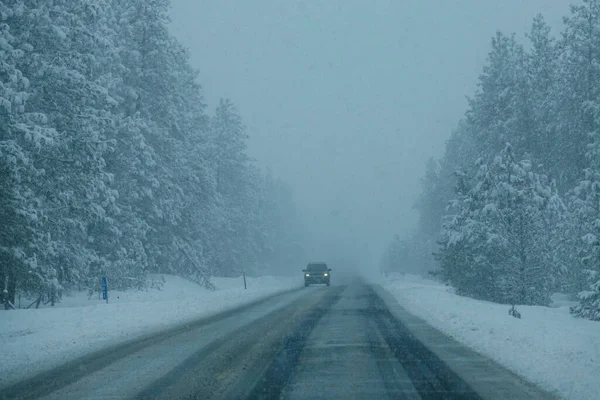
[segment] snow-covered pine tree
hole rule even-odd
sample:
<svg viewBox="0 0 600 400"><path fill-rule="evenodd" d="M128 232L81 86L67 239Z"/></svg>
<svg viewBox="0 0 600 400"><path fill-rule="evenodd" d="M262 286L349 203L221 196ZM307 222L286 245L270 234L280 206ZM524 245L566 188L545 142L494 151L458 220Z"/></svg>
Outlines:
<svg viewBox="0 0 600 400"><path fill-rule="evenodd" d="M580 317L596 320L600 320L600 184L600 171L595 168L588 168L585 173L585 177L571 193L571 200L570 205L573 210L575 224L577 228L574 233L576 234L573 247L576 256L572 268L577 274L574 278L575 289L581 289L578 294L580 304L571 309L572 313Z"/></svg>
<svg viewBox="0 0 600 400"><path fill-rule="evenodd" d="M222 99L216 109L215 114L211 119L210 132L212 145L211 162L214 166L216 183L217 199L219 206L219 220L223 222L216 227L218 245L213 253L214 266L217 270L226 275L234 275L245 258L244 242L248 236L250 203L251 199L251 188L247 173L249 166L249 159L245 152L247 145L247 135L246 130L236 109L231 101Z"/></svg>
<svg viewBox="0 0 600 400"><path fill-rule="evenodd" d="M499 266L497 259L499 252L487 241L493 234L492 227L486 224L482 214L489 202L489 195L494 189L494 180L486 164L480 158L477 170L470 176L469 171L461 171L457 173L456 199L450 202L449 210L454 213L443 217L441 240L440 241L441 248L437 255L440 265L442 278L454 286L459 294L495 301L500 301L501 297L498 293L497 282L498 274L496 270Z"/></svg>
<svg viewBox="0 0 600 400"><path fill-rule="evenodd" d="M241 119L230 102L223 101L211 122L207 116L196 73L190 66L187 52L168 34L168 0L102 0L96 1L32 0L0 3L0 115L6 123L0 124L0 171L5 178L0 183L0 218L12 224L0 233L0 281L8 293L6 304L13 303L16 291L45 295L63 285L81 283L95 288L100 275L108 274L115 288L143 284L147 271L176 273L209 285L209 274L231 274L250 263L261 269L263 264L277 265L302 252L300 243L303 239L289 188L277 181L270 188L263 184L263 176L246 154L246 135Z"/></svg>
<svg viewBox="0 0 600 400"><path fill-rule="evenodd" d="M194 118L189 119L193 124L185 130L188 134L185 143L185 147L179 150L180 162L177 167L179 184L183 189L186 200L182 212L182 218L174 233L176 240L175 246L179 249L179 256L183 257L176 265L177 273L210 287L209 277L214 271L210 270L209 250L215 238L211 228L214 218L218 213L216 207L216 182L214 176L214 169L210 162L210 156L207 122L203 113L200 110L194 114L198 117L194 123ZM196 260L191 263L190 258ZM198 106L203 104L197 101Z"/></svg>
<svg viewBox="0 0 600 400"><path fill-rule="evenodd" d="M560 150L559 158L556 163L561 172L560 187L569 189L575 186L580 178L583 170L589 166L586 156L589 140L588 135L597 130L598 99L600 99L600 0L583 0L580 4L571 6L571 15L564 19L565 27L558 45L561 50L560 68L557 83L554 89L558 95L558 105L556 114L558 138L556 142Z"/></svg>
<svg viewBox="0 0 600 400"><path fill-rule="evenodd" d="M126 90L123 80L125 69L123 65L123 57L119 43L121 36L119 31L121 15L121 10L113 4L112 0L103 0L87 4L93 11L93 18L88 16L86 20L94 26L95 39L99 46L97 74L94 79L97 84L105 90L110 100L110 120L111 128L104 132L107 141L114 144L104 156L106 173L111 177L110 186L114 191L115 203L111 209L111 218L95 224L93 248L107 259L100 270L97 266L85 276L86 287L91 288L98 288L98 275L107 274L111 279L111 286L116 289L139 288L145 286L148 267L148 259L143 243L149 227L132 206L131 197L132 193L141 196L151 184L145 179L154 162L153 151L146 143L142 134L145 122L140 118L125 116L122 107L123 100Z"/></svg>
<svg viewBox="0 0 600 400"><path fill-rule="evenodd" d="M176 80L181 69L180 60L177 56L180 46L168 35L168 0L129 0L121 1L113 0L112 5L118 14L115 43L121 58L121 86L119 108L127 119L127 125L133 128L134 142L126 129L121 132L121 137L132 145L131 149L144 166L144 171L136 176L129 173L122 176L122 185L127 205L147 228L142 238L149 272L175 273L182 254L175 243L174 229L181 221L181 214L185 201L183 189L178 185L175 168L178 161L179 142L184 138L178 129L177 108L179 102L177 90L181 87ZM132 179L138 180L138 185L128 189L124 187Z"/></svg>
<svg viewBox="0 0 600 400"><path fill-rule="evenodd" d="M111 187L112 176L106 172L105 156L116 146L106 135L113 128L112 109L114 102L101 82L105 67L110 61L105 55L108 44L98 32L102 22L100 18L106 7L104 2L87 3L62 0L28 2L17 31L33 48L21 68L31 76L32 95L29 100L30 106L45 113L49 123L58 133L55 145L51 150L39 154L37 162L44 168L46 178L38 190L45 194L43 206L47 214L48 223L45 227L53 242L53 252L44 254L44 263L55 268L60 282L78 283L82 277L94 273L106 273L110 263L105 252L96 243L100 236L113 234L105 226L111 227L117 194Z"/></svg>
<svg viewBox="0 0 600 400"><path fill-rule="evenodd" d="M555 40L550 34L550 28L541 15L537 15L534 19L530 32L527 36L529 40L531 48L526 57L526 70L527 80L530 88L529 97L530 101L532 122L529 129L524 138L525 148L533 164L537 166L541 165L551 179L558 181L559 188L563 193L570 183L563 181L564 176L560 171L565 167L558 162L561 158L561 149L558 131L559 122L556 117L559 113L558 106L558 94L556 90L556 83L559 77L559 54Z"/></svg>
<svg viewBox="0 0 600 400"><path fill-rule="evenodd" d="M565 29L560 40L555 42L541 16L536 17L528 37L531 45L528 54L512 38L499 34L494 38L488 64L482 74L478 90L471 102L467 116L446 146L446 152L439 164L440 178L435 178L444 184L455 183L457 179L447 177L457 169L465 171L458 179L458 185L466 184L468 190L459 191L455 203L458 208L444 220L440 258L443 275L462 291L471 277L476 276L471 267L479 264L484 270L492 255L516 260L512 263L495 262L518 271L519 260L508 245L491 252L492 241L484 246L485 231L478 223L483 221L496 229L492 234L519 242L518 229L508 229L511 225L494 221L493 213L488 213L485 220L479 208L471 208L485 194L474 190L481 186L487 173L498 185L507 179L505 171L513 170L512 193L519 195L510 201L521 204L518 208L497 205L499 220L518 219L520 214L538 216L532 219L535 223L523 224L522 230L543 231L545 239L537 243L524 241L534 254L542 242L550 243L544 264L551 266L547 275L544 271L542 278L550 288L582 293L582 303L573 311L591 318L597 304L597 263L594 259L596 250L598 207L594 192L599 169L597 165L600 155L596 151L598 141L600 81L600 0L585 0L571 8L571 15L565 19ZM437 189L438 184L427 181L419 210L428 213L437 196L445 201L451 199L447 191ZM514 166L503 171L495 161L506 140L513 144ZM519 280L507 281L502 283L503 301L508 295L519 298ZM565 212L557 192L569 199L569 213ZM435 218L430 215L423 219L430 227ZM539 208L532 199L549 206ZM479 157L479 168L471 167ZM522 188L541 187L541 191ZM541 172L548 173L551 179L546 178ZM524 271L514 276L527 275ZM508 187L505 181L500 187Z"/></svg>
<svg viewBox="0 0 600 400"><path fill-rule="evenodd" d="M32 93L30 81L21 67L32 51L32 47L17 29L27 12L23 2L16 1L9 3L0 3L0 122L0 193L0 220L4 222L0 235L0 295L5 308L14 308L16 290L40 291L56 286L56 271L39 260L39 255L50 251L48 236L44 230L45 214L41 207L42 200L37 187L44 178L44 171L35 163L35 156L53 143L55 132L46 127L46 116L29 108L28 101Z"/></svg>
<svg viewBox="0 0 600 400"><path fill-rule="evenodd" d="M479 77L478 89L475 95L469 102L469 109L467 113L467 118L477 151L478 157L483 157L486 162L491 161L507 142L513 143L520 151L520 156L531 153L530 143L527 139L531 133L532 123L532 108L530 98L531 89L527 79L524 47L517 43L514 34L510 37L498 32L492 40L492 49L488 56L488 64L484 67L483 74Z"/></svg>
<svg viewBox="0 0 600 400"><path fill-rule="evenodd" d="M584 177L570 193L570 205L573 216L572 222L574 237L572 250L576 256L572 267L575 271L574 282L576 288L585 287L578 294L580 303L571 310L575 315L594 320L600 320L600 108L597 100L587 102L588 111L592 115L594 123L589 126L595 130L588 133L592 141L587 147L586 158L588 162L588 167L584 172ZM585 279L587 284L582 283Z"/></svg>
<svg viewBox="0 0 600 400"><path fill-rule="evenodd" d="M600 135L600 0L583 0L581 4L571 6L571 15L565 19L565 28L560 45L564 50L561 60L560 105L560 115L562 139L560 143L563 153L564 174L568 174L574 188L569 194L569 203L572 219L565 233L565 242L571 246L570 252L573 256L570 265L570 290L579 291L580 304L571 310L575 315L600 321L600 289L598 273L600 261L598 247L600 208L600 174L599 152ZM584 176L580 178L583 170Z"/></svg>
<svg viewBox="0 0 600 400"><path fill-rule="evenodd" d="M169 0L115 0L112 5L119 11L117 44L121 57L122 83L119 107L129 126L137 125L135 143L130 140L126 129L122 134L123 140L128 140L137 160L146 166L142 174L121 174L126 205L147 228L142 240L150 272L182 273L202 282L208 282L208 276L204 276L208 265L209 247L214 242L206 222L214 220L215 200L210 163L202 159L208 155L208 124L196 72L190 67L188 54L168 32ZM132 179L138 181L138 185L128 189L128 184ZM128 162L126 156L121 163Z"/></svg>
<svg viewBox="0 0 600 400"><path fill-rule="evenodd" d="M552 227L557 219L565 212L565 208L555 189L544 175L537 174L528 160L517 161L512 146L507 145L494 162L492 170L495 178L495 188L487 217L489 222L494 226L495 235L493 240L505 249L503 263L506 276L501 282L506 301L515 304L526 304L547 305L550 301L550 295L555 288L554 281L559 267L555 262L554 252L556 239Z"/></svg>
<svg viewBox="0 0 600 400"><path fill-rule="evenodd" d="M443 276L462 294L503 303L522 304L548 304L553 285L553 277L556 267L552 251L553 239L548 228L552 224L551 220L564 212L564 207L556 192L543 175L536 174L528 161L517 161L511 145L507 145L489 166L481 161L477 173L470 180L464 173L460 178L457 191L458 197L452 204L457 213L445 218L441 250L439 254Z"/></svg>
<svg viewBox="0 0 600 400"><path fill-rule="evenodd" d="M434 254L437 250L437 244L441 239L440 234L444 217L452 213L446 208L450 201L455 198L455 188L458 182L456 171L466 171L472 167L469 163L477 153L474 144L472 127L468 122L463 120L453 132L450 138L446 143L446 151L443 158L439 161L429 161L426 172L422 180L423 192L414 205L419 214L418 226L414 233L413 238L408 240L408 246L413 249L412 256L420 263L419 272L423 274L431 272L436 274L437 264Z"/></svg>

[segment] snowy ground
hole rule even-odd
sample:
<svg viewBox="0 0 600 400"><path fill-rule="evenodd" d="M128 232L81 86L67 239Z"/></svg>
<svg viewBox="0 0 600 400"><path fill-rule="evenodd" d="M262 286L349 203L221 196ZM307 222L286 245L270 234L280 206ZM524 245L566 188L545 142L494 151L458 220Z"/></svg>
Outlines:
<svg viewBox="0 0 600 400"><path fill-rule="evenodd" d="M153 289L146 291L110 292L109 305L96 297L90 300L86 293L77 293L64 299L53 308L6 311L0 311L0 351L2 358L0 365L0 387L61 364L89 352L178 324L208 316L268 295L303 285L302 277L273 277L247 278L248 289L244 291L242 278L213 278L217 291L210 291L181 278L165 275L166 282L161 290Z"/></svg>
<svg viewBox="0 0 600 400"><path fill-rule="evenodd" d="M388 276L387 282L381 282L408 311L422 318L435 327L482 354L486 355L532 382L567 399L600 399L600 323L574 318L569 314L569 301L556 295L557 302L552 308L529 306L516 307L522 316L520 320L508 315L508 306L466 298L453 294L450 288L435 282L408 275Z"/></svg>

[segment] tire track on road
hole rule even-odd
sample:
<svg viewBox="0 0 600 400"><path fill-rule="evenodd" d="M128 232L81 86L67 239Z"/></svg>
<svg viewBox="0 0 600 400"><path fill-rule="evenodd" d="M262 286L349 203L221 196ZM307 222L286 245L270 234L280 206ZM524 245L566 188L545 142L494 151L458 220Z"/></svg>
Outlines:
<svg viewBox="0 0 600 400"><path fill-rule="evenodd" d="M366 311L374 320L381 334L393 354L409 376L422 399L473 400L481 400L480 396L463 380L453 371L435 354L424 345L398 320L393 316L383 301L373 290L369 287L369 307Z"/></svg>
<svg viewBox="0 0 600 400"><path fill-rule="evenodd" d="M257 384L247 398L249 400L279 399L280 395L294 373L294 369L303 350L306 342L313 329L321 319L339 299L339 295L344 288L334 287L335 295L327 301L318 305L302 320L298 327L287 336L281 348L270 365L262 378Z"/></svg>
<svg viewBox="0 0 600 400"><path fill-rule="evenodd" d="M302 299L301 303L296 302L260 318L215 341L191 356L174 369L138 394L137 399L184 399L189 400L261 398L252 396L257 393L275 393L283 376L276 377L274 368L283 368L287 365L293 365L294 353L289 351L299 344L303 332L316 322L343 288L330 288L318 295ZM287 372L291 372L290 366Z"/></svg>

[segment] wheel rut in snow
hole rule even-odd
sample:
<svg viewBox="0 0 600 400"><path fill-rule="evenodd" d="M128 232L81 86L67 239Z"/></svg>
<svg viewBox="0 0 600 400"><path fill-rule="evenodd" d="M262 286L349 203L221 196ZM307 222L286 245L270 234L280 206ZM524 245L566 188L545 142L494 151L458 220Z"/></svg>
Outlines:
<svg viewBox="0 0 600 400"><path fill-rule="evenodd" d="M299 326L286 337L280 349L264 374L247 398L249 400L278 399L281 393L290 380L294 373L294 369L303 350L309 336L317 324L327 313L339 298L341 288L334 288L335 295L313 308L309 314L300 322Z"/></svg>
<svg viewBox="0 0 600 400"><path fill-rule="evenodd" d="M392 353L406 372L422 399L435 399L478 400L482 398L434 353L422 343L397 319L391 313L383 301L373 290L369 287L369 306L365 311L374 321L379 331Z"/></svg>
<svg viewBox="0 0 600 400"><path fill-rule="evenodd" d="M396 319L387 305L371 286L365 283L357 282L346 289L339 298L305 335L304 343L293 351L293 362L281 365L276 363L272 364L274 387L267 386L253 398L294 400L357 399L477 399L481 398L469 386L429 349L409 332L400 320ZM282 380L279 375L290 376L283 390L279 390ZM287 368L290 364L293 370L290 374Z"/></svg>
<svg viewBox="0 0 600 400"><path fill-rule="evenodd" d="M139 393L137 399L213 399L276 398L292 372L295 361L302 348L302 342L319 319L335 301L343 287L331 287L323 290L315 289L317 293L304 297L301 302L296 302L263 317L226 335L200 350L167 374Z"/></svg>

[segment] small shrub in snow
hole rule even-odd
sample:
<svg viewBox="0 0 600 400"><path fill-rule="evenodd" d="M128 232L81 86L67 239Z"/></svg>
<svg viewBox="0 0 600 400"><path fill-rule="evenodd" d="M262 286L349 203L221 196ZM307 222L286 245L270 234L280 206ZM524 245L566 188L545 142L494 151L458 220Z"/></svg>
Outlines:
<svg viewBox="0 0 600 400"><path fill-rule="evenodd" d="M576 316L596 321L600 321L600 272L592 270L586 270L590 283L590 289L580 292L578 296L580 302L577 306L571 307L571 312Z"/></svg>
<svg viewBox="0 0 600 400"><path fill-rule="evenodd" d="M508 314L516 318L521 319L521 315L519 311L517 311L514 305L510 308Z"/></svg>

